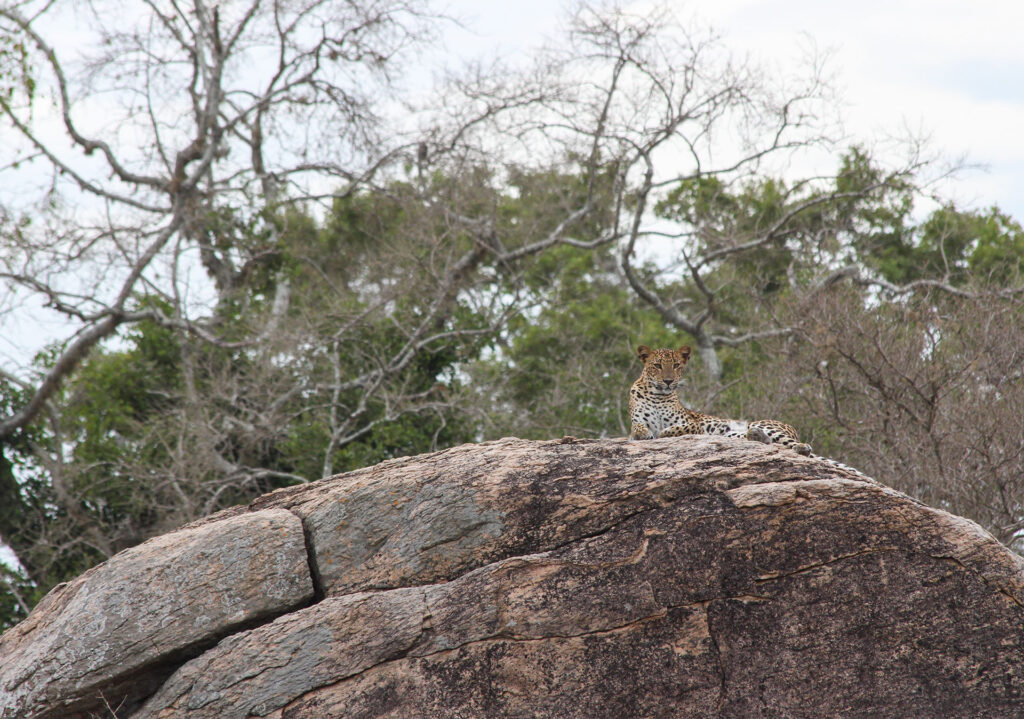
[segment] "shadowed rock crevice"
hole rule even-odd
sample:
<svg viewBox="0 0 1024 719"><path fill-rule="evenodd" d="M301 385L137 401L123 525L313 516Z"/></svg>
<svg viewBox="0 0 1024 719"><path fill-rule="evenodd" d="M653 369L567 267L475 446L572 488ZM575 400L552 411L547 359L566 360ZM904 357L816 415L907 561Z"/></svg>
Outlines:
<svg viewBox="0 0 1024 719"><path fill-rule="evenodd" d="M711 612L707 611L706 619L707 623L709 640L712 650L714 663L717 668L717 673L719 677L719 691L717 699L714 704L715 708L715 716L720 716L721 712L726 700L728 679L727 674L727 668L723 661L722 652L719 646L716 630ZM711 602L707 602L707 607L710 607Z"/></svg>
<svg viewBox="0 0 1024 719"><path fill-rule="evenodd" d="M114 558L47 598L26 622L0 638L0 708L6 717L72 717L83 696L153 678L160 683L141 706L122 706L123 719L269 716L284 719L384 717L548 717L555 719L631 717L1024 716L1024 563L971 522L931 509L873 481L779 447L720 437L684 437L669 440L536 442L508 439L398 460L308 485L289 488L208 518Z"/></svg>
<svg viewBox="0 0 1024 719"><path fill-rule="evenodd" d="M303 542L306 558L307 569L312 587L312 596L309 603L314 604L322 601L325 596L323 585L316 563L315 551L312 537L309 530L301 516L291 512L299 520L302 530Z"/></svg>

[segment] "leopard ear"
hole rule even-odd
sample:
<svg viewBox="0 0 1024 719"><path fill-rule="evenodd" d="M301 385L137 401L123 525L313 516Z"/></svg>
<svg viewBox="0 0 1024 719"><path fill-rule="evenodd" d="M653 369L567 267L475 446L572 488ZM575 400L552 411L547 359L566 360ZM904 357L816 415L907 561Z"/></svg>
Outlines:
<svg viewBox="0 0 1024 719"><path fill-rule="evenodd" d="M642 362L646 361L647 357L651 355L653 351L645 345L642 345L637 348L637 354L639 358Z"/></svg>
<svg viewBox="0 0 1024 719"><path fill-rule="evenodd" d="M691 354L691 348L688 346L682 346L676 351L679 356L684 363L687 362Z"/></svg>

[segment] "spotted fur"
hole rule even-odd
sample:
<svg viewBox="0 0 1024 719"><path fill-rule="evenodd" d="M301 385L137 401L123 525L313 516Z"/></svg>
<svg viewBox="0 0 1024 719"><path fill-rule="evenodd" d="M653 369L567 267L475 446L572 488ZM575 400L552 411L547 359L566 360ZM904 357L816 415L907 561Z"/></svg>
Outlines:
<svg viewBox="0 0 1024 719"><path fill-rule="evenodd" d="M629 406L631 425L630 439L646 439L696 434L705 434L741 437L765 443L781 444L807 456L811 451L810 445L800 442L795 429L784 423L773 420L761 420L750 422L720 418L690 410L683 406L678 397L677 388L691 351L687 346L676 349L653 349L641 345L636 352L643 363L643 372L630 388Z"/></svg>

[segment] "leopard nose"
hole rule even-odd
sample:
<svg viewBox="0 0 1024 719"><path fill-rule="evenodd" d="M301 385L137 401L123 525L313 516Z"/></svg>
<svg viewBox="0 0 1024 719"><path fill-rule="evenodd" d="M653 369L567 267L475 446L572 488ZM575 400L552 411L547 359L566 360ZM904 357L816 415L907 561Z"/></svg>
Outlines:
<svg viewBox="0 0 1024 719"><path fill-rule="evenodd" d="M671 387L672 383L672 380L668 379L663 379L663 384L667 387Z"/></svg>

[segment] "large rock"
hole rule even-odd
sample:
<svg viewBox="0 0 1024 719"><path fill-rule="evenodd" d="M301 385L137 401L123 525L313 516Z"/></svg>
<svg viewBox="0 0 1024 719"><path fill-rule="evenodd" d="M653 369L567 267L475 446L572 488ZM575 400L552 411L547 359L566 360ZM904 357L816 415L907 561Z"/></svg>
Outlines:
<svg viewBox="0 0 1024 719"><path fill-rule="evenodd" d="M314 581L316 602L271 610L278 618L234 631L229 626L149 658L148 699L143 706L126 704L120 717L589 717L1024 717L1024 562L973 523L922 505L874 482L780 448L731 438L685 437L641 442L623 440L534 442L511 439L394 461L310 485L282 490L190 526L162 540L197 532L213 537L255 516L301 518L310 561L294 562L295 586ZM51 697L70 696L77 677L92 671L91 691L109 693L92 668L105 650L94 646L57 672L43 666L45 690L21 691L28 665L49 655L47 640L85 621L82 609L56 595L0 641L0 679L6 716L56 716ZM118 582L120 555L76 582ZM131 636L111 627L101 636L112 646L133 645ZM153 616L182 614L151 591ZM200 584L213 597L227 580L213 571ZM210 603L195 593L180 599L181 606ZM122 688L137 670L130 668L110 683ZM269 565L279 550L268 545L261 555ZM231 633L211 648L207 638Z"/></svg>
<svg viewBox="0 0 1024 719"><path fill-rule="evenodd" d="M232 632L269 619L307 603L313 594L300 521L292 514L280 508L233 517L217 523L164 535L125 551L48 594L27 619L0 637L0 717L65 719L120 706L125 714L160 685L174 665Z"/></svg>

